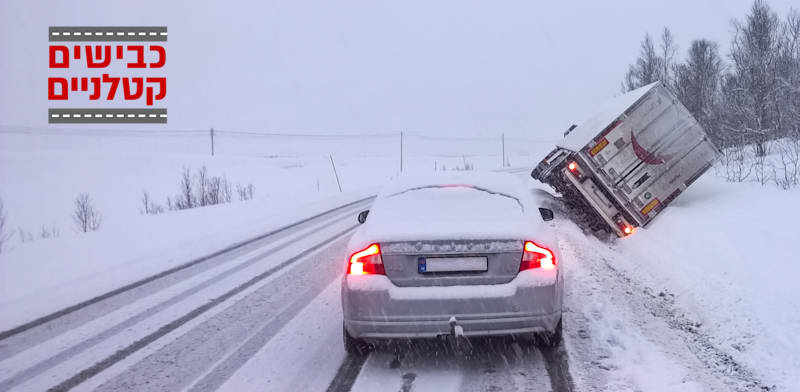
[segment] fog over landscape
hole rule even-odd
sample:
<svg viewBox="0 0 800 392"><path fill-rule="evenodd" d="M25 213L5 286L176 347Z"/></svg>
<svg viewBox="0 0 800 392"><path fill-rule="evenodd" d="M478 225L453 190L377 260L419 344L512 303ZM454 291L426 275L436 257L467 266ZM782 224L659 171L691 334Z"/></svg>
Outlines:
<svg viewBox="0 0 800 392"><path fill-rule="evenodd" d="M617 95L628 64L635 60L639 42L648 31L656 37L666 25L673 31L683 58L692 39L704 37L719 42L722 54L728 52L733 18L741 18L750 6L750 1L679 1L654 3L631 0L610 2L481 2L477 1L405 2L338 1L334 2L258 2L244 3L180 1L160 2L53 1L42 7L5 0L0 5L0 74L0 125L46 126L47 27L62 25L165 25L169 28L166 101L159 102L170 111L168 126L144 126L148 129L223 129L295 132L414 132L432 135L497 135L502 132L525 137L557 134L586 115L595 101ZM769 3L780 16L786 13L793 1L776 0Z"/></svg>

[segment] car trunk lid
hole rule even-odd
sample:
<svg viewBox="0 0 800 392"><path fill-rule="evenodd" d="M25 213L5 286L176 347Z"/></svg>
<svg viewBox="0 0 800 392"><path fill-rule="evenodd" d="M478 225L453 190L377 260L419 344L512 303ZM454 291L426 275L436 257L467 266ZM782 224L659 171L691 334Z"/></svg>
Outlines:
<svg viewBox="0 0 800 392"><path fill-rule="evenodd" d="M510 282L518 273L522 254L523 240L428 240L426 241L408 241L381 243L381 251L386 275L395 285L403 287L416 286L443 286L500 284Z"/></svg>

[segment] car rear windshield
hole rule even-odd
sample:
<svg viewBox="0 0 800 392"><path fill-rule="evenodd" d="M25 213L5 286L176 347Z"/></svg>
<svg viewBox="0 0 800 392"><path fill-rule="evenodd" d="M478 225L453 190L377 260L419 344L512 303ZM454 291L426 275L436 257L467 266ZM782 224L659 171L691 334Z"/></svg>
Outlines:
<svg viewBox="0 0 800 392"><path fill-rule="evenodd" d="M396 215L400 218L443 218L448 217L481 218L518 217L524 213L524 207L520 200L514 196L475 186L455 184L451 185L434 185L415 188L410 189L390 195L381 202L381 213Z"/></svg>

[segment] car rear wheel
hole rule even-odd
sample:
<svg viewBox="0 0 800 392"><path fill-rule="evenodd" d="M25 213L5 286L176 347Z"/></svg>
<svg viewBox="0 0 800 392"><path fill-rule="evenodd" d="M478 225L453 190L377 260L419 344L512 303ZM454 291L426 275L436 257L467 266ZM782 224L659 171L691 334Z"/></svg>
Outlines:
<svg viewBox="0 0 800 392"><path fill-rule="evenodd" d="M563 332L563 318L559 320L559 321L554 331L552 332L544 332L537 335L536 344L543 347L555 347L559 346L562 340Z"/></svg>
<svg viewBox="0 0 800 392"><path fill-rule="evenodd" d="M343 342L346 353L354 355L361 356L367 355L372 348L370 344L361 339L354 338L350 335L346 329L343 323Z"/></svg>

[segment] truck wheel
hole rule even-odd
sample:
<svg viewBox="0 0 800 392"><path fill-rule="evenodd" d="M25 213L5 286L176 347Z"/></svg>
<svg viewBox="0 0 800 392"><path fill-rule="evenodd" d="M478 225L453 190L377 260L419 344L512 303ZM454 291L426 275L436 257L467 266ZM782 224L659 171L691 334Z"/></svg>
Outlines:
<svg viewBox="0 0 800 392"><path fill-rule="evenodd" d="M368 354L372 347L362 339L353 338L348 332L344 326L343 322L343 343L345 350L348 354L359 356L364 356Z"/></svg>

